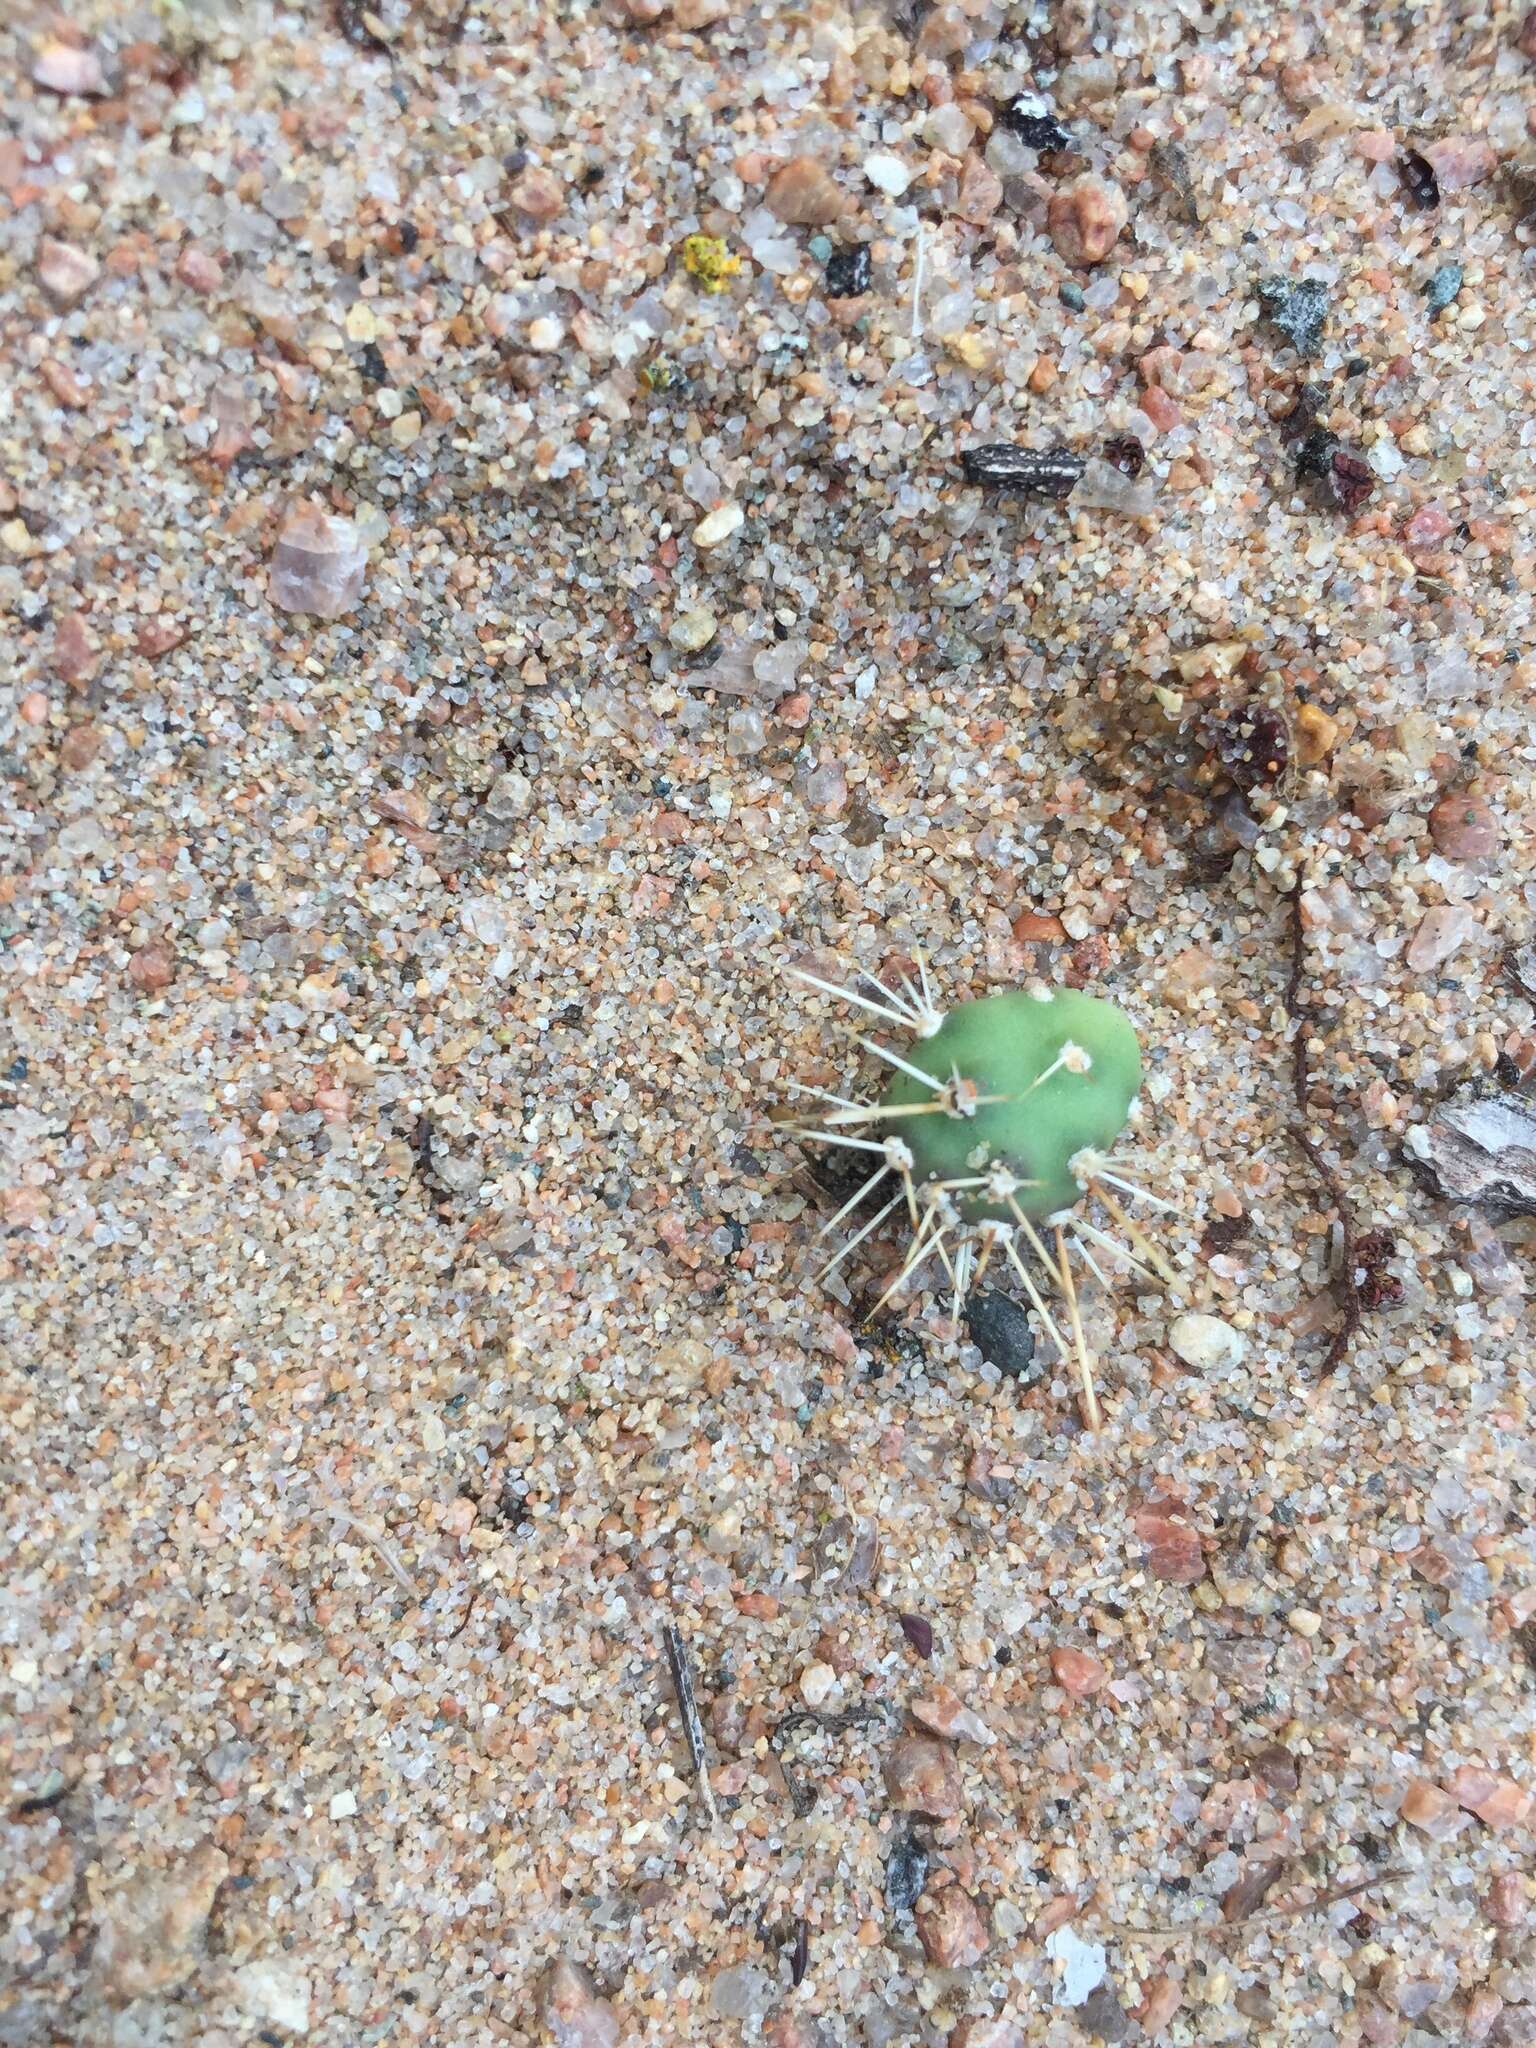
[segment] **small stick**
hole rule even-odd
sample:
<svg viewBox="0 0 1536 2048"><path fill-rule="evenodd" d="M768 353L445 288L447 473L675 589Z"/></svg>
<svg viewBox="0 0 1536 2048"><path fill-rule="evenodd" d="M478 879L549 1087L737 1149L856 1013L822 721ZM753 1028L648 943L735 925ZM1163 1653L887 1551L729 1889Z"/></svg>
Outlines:
<svg viewBox="0 0 1536 2048"><path fill-rule="evenodd" d="M1198 1920L1182 1926L1136 1927L1126 1923L1096 1922L1095 1926L1122 1941L1173 1942L1208 1935L1224 1935L1256 1923L1274 1923L1320 1911L1386 1884L1396 1883L1412 1873L1405 1867L1395 1867L1342 1886L1334 1886L1298 1903L1260 1909L1231 1921Z"/></svg>
<svg viewBox="0 0 1536 2048"><path fill-rule="evenodd" d="M1300 873L1288 899L1290 919L1290 966L1284 997L1285 1010L1296 1026L1292 1046L1292 1075L1296 1120L1290 1133L1337 1214L1343 1242L1339 1283L1343 1298L1343 1313L1319 1369L1319 1378L1328 1378L1343 1364L1362 1321L1364 1306L1356 1276L1356 1216L1341 1180L1310 1131L1311 1042L1317 1025L1314 1006L1302 998L1306 945L1301 903L1305 879Z"/></svg>
<svg viewBox="0 0 1536 2048"><path fill-rule="evenodd" d="M668 1661L673 1689L695 1775L711 1821L718 1821L718 1815L709 1781L703 1731L696 1704L688 1654L680 1632L673 1623L667 1622L662 1624L662 1635Z"/></svg>
<svg viewBox="0 0 1536 2048"><path fill-rule="evenodd" d="M1072 1278L1064 1228L1057 1224L1055 1235L1062 1289L1067 1303L1082 1390L1085 1422L1090 1431L1097 1432L1103 1424L1092 1377L1092 1356L1087 1346L1080 1317L1076 1288Z"/></svg>
<svg viewBox="0 0 1536 2048"><path fill-rule="evenodd" d="M384 1563L404 1590L417 1600L422 1597L420 1587L393 1548L384 1537L354 1516L337 1502L328 1500L325 1510L347 1530L359 1537Z"/></svg>

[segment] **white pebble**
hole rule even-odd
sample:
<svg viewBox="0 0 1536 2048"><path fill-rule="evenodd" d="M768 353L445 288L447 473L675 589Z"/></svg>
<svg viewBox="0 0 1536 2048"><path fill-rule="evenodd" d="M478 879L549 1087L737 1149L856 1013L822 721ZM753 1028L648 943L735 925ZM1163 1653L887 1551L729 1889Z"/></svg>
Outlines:
<svg viewBox="0 0 1536 2048"><path fill-rule="evenodd" d="M1081 2006L1104 1979L1107 1969L1107 1953L1103 1945L1095 1942L1086 1942L1067 1925L1052 1931L1044 1944L1047 1955L1062 1965L1060 2002L1070 2006Z"/></svg>
<svg viewBox="0 0 1536 2048"><path fill-rule="evenodd" d="M691 653L701 651L715 636L717 625L714 615L705 608L694 608L674 618L667 630L667 637L672 647L681 652Z"/></svg>
<svg viewBox="0 0 1536 2048"><path fill-rule="evenodd" d="M864 160L863 168L864 174L871 184L892 198L900 198L911 184L911 174L899 158L887 152L874 152Z"/></svg>
<svg viewBox="0 0 1536 2048"><path fill-rule="evenodd" d="M1179 1358L1196 1369L1211 1369L1222 1365L1239 1363L1246 1354L1247 1340L1239 1331L1220 1319L1203 1313L1189 1312L1177 1317L1169 1329L1169 1344Z"/></svg>
<svg viewBox="0 0 1536 2048"><path fill-rule="evenodd" d="M841 1686L837 1675L831 1666L822 1662L813 1662L802 1671L799 1682L801 1694L809 1708L820 1709L841 1693Z"/></svg>
<svg viewBox="0 0 1536 2048"><path fill-rule="evenodd" d="M702 550L709 550L723 543L738 531L744 522L745 514L741 507L733 502L728 502L708 513L695 527L692 536L695 546Z"/></svg>

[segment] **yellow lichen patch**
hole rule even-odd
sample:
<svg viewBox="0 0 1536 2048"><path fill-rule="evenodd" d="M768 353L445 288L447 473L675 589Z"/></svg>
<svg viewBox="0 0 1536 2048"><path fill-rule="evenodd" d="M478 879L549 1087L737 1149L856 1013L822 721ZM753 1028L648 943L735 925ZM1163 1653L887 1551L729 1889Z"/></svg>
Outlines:
<svg viewBox="0 0 1536 2048"><path fill-rule="evenodd" d="M739 273L742 267L741 259L732 252L724 239L695 233L686 237L681 246L681 259L685 271L698 282L705 291L713 294L722 291L730 278Z"/></svg>

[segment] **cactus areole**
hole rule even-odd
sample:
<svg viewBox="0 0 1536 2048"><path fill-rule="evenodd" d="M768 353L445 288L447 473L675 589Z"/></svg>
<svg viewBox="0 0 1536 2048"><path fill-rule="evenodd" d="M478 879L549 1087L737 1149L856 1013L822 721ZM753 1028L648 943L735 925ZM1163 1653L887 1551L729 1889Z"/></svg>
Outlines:
<svg viewBox="0 0 1536 2048"><path fill-rule="evenodd" d="M895 1074L879 1105L892 1113L884 1129L911 1149L913 1181L958 1183L992 1176L1005 1196L986 1186L955 1189L956 1205L967 1222L1007 1221L1019 1211L1037 1222L1075 1205L1083 1194L1071 1162L1082 1152L1108 1152L1124 1127L1140 1081L1140 1050L1131 1024L1112 1003L1072 990L1005 992L960 1005L910 1051L911 1066ZM912 1113L925 1102L938 1104L934 1114Z"/></svg>

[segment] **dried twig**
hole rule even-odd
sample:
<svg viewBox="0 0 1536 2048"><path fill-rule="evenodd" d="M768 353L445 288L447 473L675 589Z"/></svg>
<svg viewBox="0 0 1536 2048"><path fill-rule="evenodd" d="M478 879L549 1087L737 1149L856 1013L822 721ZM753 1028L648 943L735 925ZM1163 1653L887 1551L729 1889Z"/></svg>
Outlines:
<svg viewBox="0 0 1536 2048"><path fill-rule="evenodd" d="M709 1779L703 1729L696 1703L690 1662L685 1644L679 1630L670 1621L662 1624L662 1637L667 1657L674 1694L695 1776L711 1820L718 1818Z"/></svg>
<svg viewBox="0 0 1536 2048"><path fill-rule="evenodd" d="M387 1539L335 1501L327 1500L324 1511L348 1531L359 1537L385 1564L405 1591L418 1601L422 1597L420 1587Z"/></svg>
<svg viewBox="0 0 1536 2048"><path fill-rule="evenodd" d="M791 1984L797 1989L805 1979L809 1966L810 1941L808 1919L802 1913L797 1920L796 1935L791 1957Z"/></svg>
<svg viewBox="0 0 1536 2048"><path fill-rule="evenodd" d="M1296 1025L1292 1046L1294 1100L1297 1119L1290 1133L1311 1167L1339 1220L1342 1242L1340 1285L1343 1312L1320 1368L1321 1377L1330 1376L1343 1362L1362 1320L1363 1308L1357 1276L1357 1229L1353 1207L1340 1179L1310 1131L1310 1047L1315 1025L1315 1008L1301 997L1305 970L1305 934L1300 906L1305 877L1299 874L1289 897L1291 962L1284 998L1286 1012Z"/></svg>
<svg viewBox="0 0 1536 2048"><path fill-rule="evenodd" d="M784 1753L783 1744L786 1737L806 1727L814 1727L827 1732L841 1732L850 1728L884 1722L885 1715L881 1706L863 1705L836 1712L797 1710L786 1715L770 1730L770 1745L779 1763L796 1817L803 1818L815 1807L817 1796L815 1789L806 1789Z"/></svg>
<svg viewBox="0 0 1536 2048"><path fill-rule="evenodd" d="M1220 1936L1261 1923L1276 1923L1328 1909L1341 1902L1414 1874L1405 1867L1394 1867L1344 1885L1332 1887L1312 1897L1293 1904L1262 1908L1230 1920L1205 1920L1178 1926L1142 1927L1121 1923L1096 1922L1097 1929L1118 1939L1133 1942L1169 1942L1208 1936Z"/></svg>

